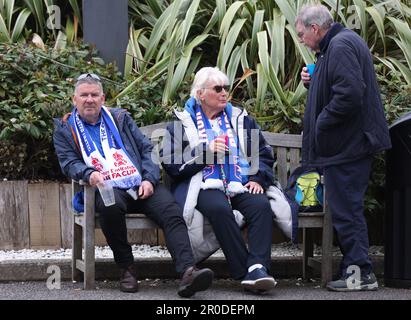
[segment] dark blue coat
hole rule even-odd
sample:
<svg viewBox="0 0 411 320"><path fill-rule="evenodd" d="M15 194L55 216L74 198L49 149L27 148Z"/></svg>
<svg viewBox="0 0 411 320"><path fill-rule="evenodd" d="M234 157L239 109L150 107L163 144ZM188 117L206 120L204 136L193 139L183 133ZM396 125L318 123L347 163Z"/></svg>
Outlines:
<svg viewBox="0 0 411 320"><path fill-rule="evenodd" d="M149 139L143 135L127 111L123 109L115 108L109 109L115 121L124 145L133 163L142 175L142 180L150 181L154 186L159 182L160 174L159 166L152 161L152 151L153 147ZM53 136L55 150L58 157L61 168L64 174L69 177L77 180L81 179L88 182L90 174L97 169L88 166L84 163L82 155L78 145L75 140L72 129L67 119L68 115L62 119L54 119L55 128Z"/></svg>
<svg viewBox="0 0 411 320"><path fill-rule="evenodd" d="M172 178L171 189L179 205L183 208L185 204L189 185L192 177L206 166L206 161L205 157L206 151L206 144L200 144L195 148L191 150L188 138L183 124L179 121L170 124L167 128L168 133L163 142L163 147L160 153L162 160L162 165L168 175ZM235 133L238 127L244 128L244 137L237 136L239 139L243 139L244 145L246 144L247 156L249 159L255 155L251 154L257 145L258 161L257 168L254 168L254 173L248 176L248 180L258 182L265 190L270 186L274 184L274 177L273 166L275 161L271 147L265 140L256 121L252 117L243 114L244 111L234 106L238 115L234 116L230 105L225 109ZM194 112L186 108L186 112L192 117L188 121L194 121L195 117ZM191 162L189 160L197 157L201 157L201 163ZM259 131L258 135L252 136L252 129ZM256 139L253 142L252 138ZM182 163L180 158L183 159Z"/></svg>
<svg viewBox="0 0 411 320"><path fill-rule="evenodd" d="M389 135L371 54L367 45L360 36L336 23L332 27L320 43L321 52L317 56L317 60L313 76L310 82L304 118L303 146L302 159L305 166L317 167L347 163L376 153L391 147Z"/></svg>

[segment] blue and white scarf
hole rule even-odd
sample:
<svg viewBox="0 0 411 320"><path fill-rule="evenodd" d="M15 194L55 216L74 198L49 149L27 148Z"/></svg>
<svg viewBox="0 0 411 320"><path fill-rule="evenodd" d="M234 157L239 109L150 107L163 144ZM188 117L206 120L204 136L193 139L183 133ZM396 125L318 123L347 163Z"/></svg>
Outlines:
<svg viewBox="0 0 411 320"><path fill-rule="evenodd" d="M199 142L208 144L218 136L225 136L226 145L229 147L229 153L225 155L223 163L216 163L206 166L203 170L203 180L202 189L217 189L221 190L231 197L247 191L247 189L242 185L248 181L247 175L249 166L247 161L242 156L238 146L238 138L234 134L228 119L227 113L224 110L218 118L218 124L220 128L220 132L215 132L212 128L210 122L203 112L201 106L196 103L195 107L196 121L199 138Z"/></svg>
<svg viewBox="0 0 411 320"><path fill-rule="evenodd" d="M79 116L76 108L69 119L70 123L75 130L79 143L81 152L84 160L87 166L93 167L103 175L105 180L111 180L113 187L124 189L128 189L140 186L142 178L138 170L131 160L122 141L119 133L111 114L105 106L101 107L100 140L104 155L102 155L86 129L83 121Z"/></svg>

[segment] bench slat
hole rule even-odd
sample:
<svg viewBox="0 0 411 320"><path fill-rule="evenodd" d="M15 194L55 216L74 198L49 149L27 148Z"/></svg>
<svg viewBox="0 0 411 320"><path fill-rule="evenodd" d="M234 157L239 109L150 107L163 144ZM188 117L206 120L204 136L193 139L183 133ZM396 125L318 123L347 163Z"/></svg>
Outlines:
<svg viewBox="0 0 411 320"><path fill-rule="evenodd" d="M168 124L167 122L161 122L163 123L155 124L138 128L140 129L140 130L147 138L152 139L153 137L157 138L165 135L165 131ZM154 131L157 134L153 135Z"/></svg>
<svg viewBox="0 0 411 320"><path fill-rule="evenodd" d="M148 218L143 214L138 213L136 214L132 213L134 214L127 214L126 217L126 221L127 229L154 229L159 228L157 224L155 222ZM101 226L98 218L96 218L95 223L95 228L97 228L101 229Z"/></svg>
<svg viewBox="0 0 411 320"><path fill-rule="evenodd" d="M284 188L285 188L287 184L287 179L288 175L287 171L287 152L286 148L282 147L278 147L277 150L277 168L276 166L277 172L277 177L279 182L283 189Z"/></svg>
<svg viewBox="0 0 411 320"><path fill-rule="evenodd" d="M323 226L323 218L320 216L312 216L310 217L299 217L298 222L298 227L301 228L322 228Z"/></svg>
<svg viewBox="0 0 411 320"><path fill-rule="evenodd" d="M292 148L294 149L290 149L289 153L290 157L290 172L293 172L300 164L300 149L296 149Z"/></svg>
<svg viewBox="0 0 411 320"><path fill-rule="evenodd" d="M276 146L294 148L301 148L302 144L302 135L290 134L275 133L267 132L262 132L262 133L268 144L272 146Z"/></svg>
<svg viewBox="0 0 411 320"><path fill-rule="evenodd" d="M83 272L84 274L85 270L85 264L83 260L77 259L76 262L76 268Z"/></svg>

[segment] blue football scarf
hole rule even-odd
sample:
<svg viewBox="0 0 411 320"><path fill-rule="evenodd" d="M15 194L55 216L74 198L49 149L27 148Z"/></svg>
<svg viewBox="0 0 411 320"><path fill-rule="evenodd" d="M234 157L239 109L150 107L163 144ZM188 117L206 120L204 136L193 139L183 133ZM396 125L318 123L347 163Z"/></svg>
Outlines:
<svg viewBox="0 0 411 320"><path fill-rule="evenodd" d="M112 117L110 113L106 107L102 105L101 112L102 117L100 127L100 140L104 155L102 155L88 132L85 128L83 120L79 116L76 108L68 120L74 130L77 136L84 161L88 166L93 167L103 175L105 180L111 180L113 187L124 189L128 189L140 186L142 178L136 167L131 160L131 158L128 154Z"/></svg>
<svg viewBox="0 0 411 320"><path fill-rule="evenodd" d="M196 116L196 123L200 142L208 144L213 140L218 137L224 136L227 145L229 149L224 158L217 161L214 164L208 165L203 169L203 182L202 189L219 189L226 193L227 197L232 197L237 194L247 192L247 188L242 185L248 181L247 175L249 166L247 161L242 156L238 146L238 138L235 136L228 119L227 113L224 111L218 116L218 124L220 128L220 132L215 132L212 128L210 122L204 113L200 105L197 102L194 109Z"/></svg>

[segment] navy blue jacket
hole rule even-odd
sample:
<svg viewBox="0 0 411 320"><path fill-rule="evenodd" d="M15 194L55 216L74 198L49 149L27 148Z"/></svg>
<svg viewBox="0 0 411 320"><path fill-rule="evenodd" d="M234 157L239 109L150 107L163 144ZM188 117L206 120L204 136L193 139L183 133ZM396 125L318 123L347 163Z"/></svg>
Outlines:
<svg viewBox="0 0 411 320"><path fill-rule="evenodd" d="M159 183L160 173L159 166L152 161L151 152L153 147L149 139L143 135L127 111L123 109L115 108L109 109L115 121L124 145L133 163L142 175L142 180L150 181L154 186ZM82 155L70 124L67 120L70 113L61 119L54 119L55 128L53 136L55 150L62 170L65 175L69 177L78 180L82 179L88 183L90 174L97 169L88 166L84 163Z"/></svg>
<svg viewBox="0 0 411 320"><path fill-rule="evenodd" d="M201 143L195 148L191 150L186 132L180 121L176 121L168 125L167 129L168 133L163 142L163 147L160 151L160 155L163 168L172 179L171 186L171 190L180 206L184 209L189 184L192 177L206 166L206 152L207 148L205 143ZM253 149L252 144L258 147L258 168L254 168L256 172L248 176L248 180L258 182L265 190L270 186L274 184L274 177L273 166L275 161L271 147L265 140L256 121L251 117L247 115L243 116L241 108L233 107L240 112L240 116L232 116L232 110L229 108L225 108L235 133L238 126L238 121L243 122L239 125L244 128L245 137L237 137L244 140L244 145L246 142L247 157L251 159ZM189 158L201 157L201 163L189 162ZM259 131L258 136L253 136L254 139L258 139L258 141L252 141L252 130L255 129ZM191 118L195 118L193 111L189 111ZM189 121L196 122L191 119Z"/></svg>
<svg viewBox="0 0 411 320"><path fill-rule="evenodd" d="M347 163L376 153L391 147L389 135L371 54L367 45L359 35L335 22L320 43L321 52L317 54L317 60L313 76L310 82L304 118L303 147L302 154L303 166L317 167Z"/></svg>

